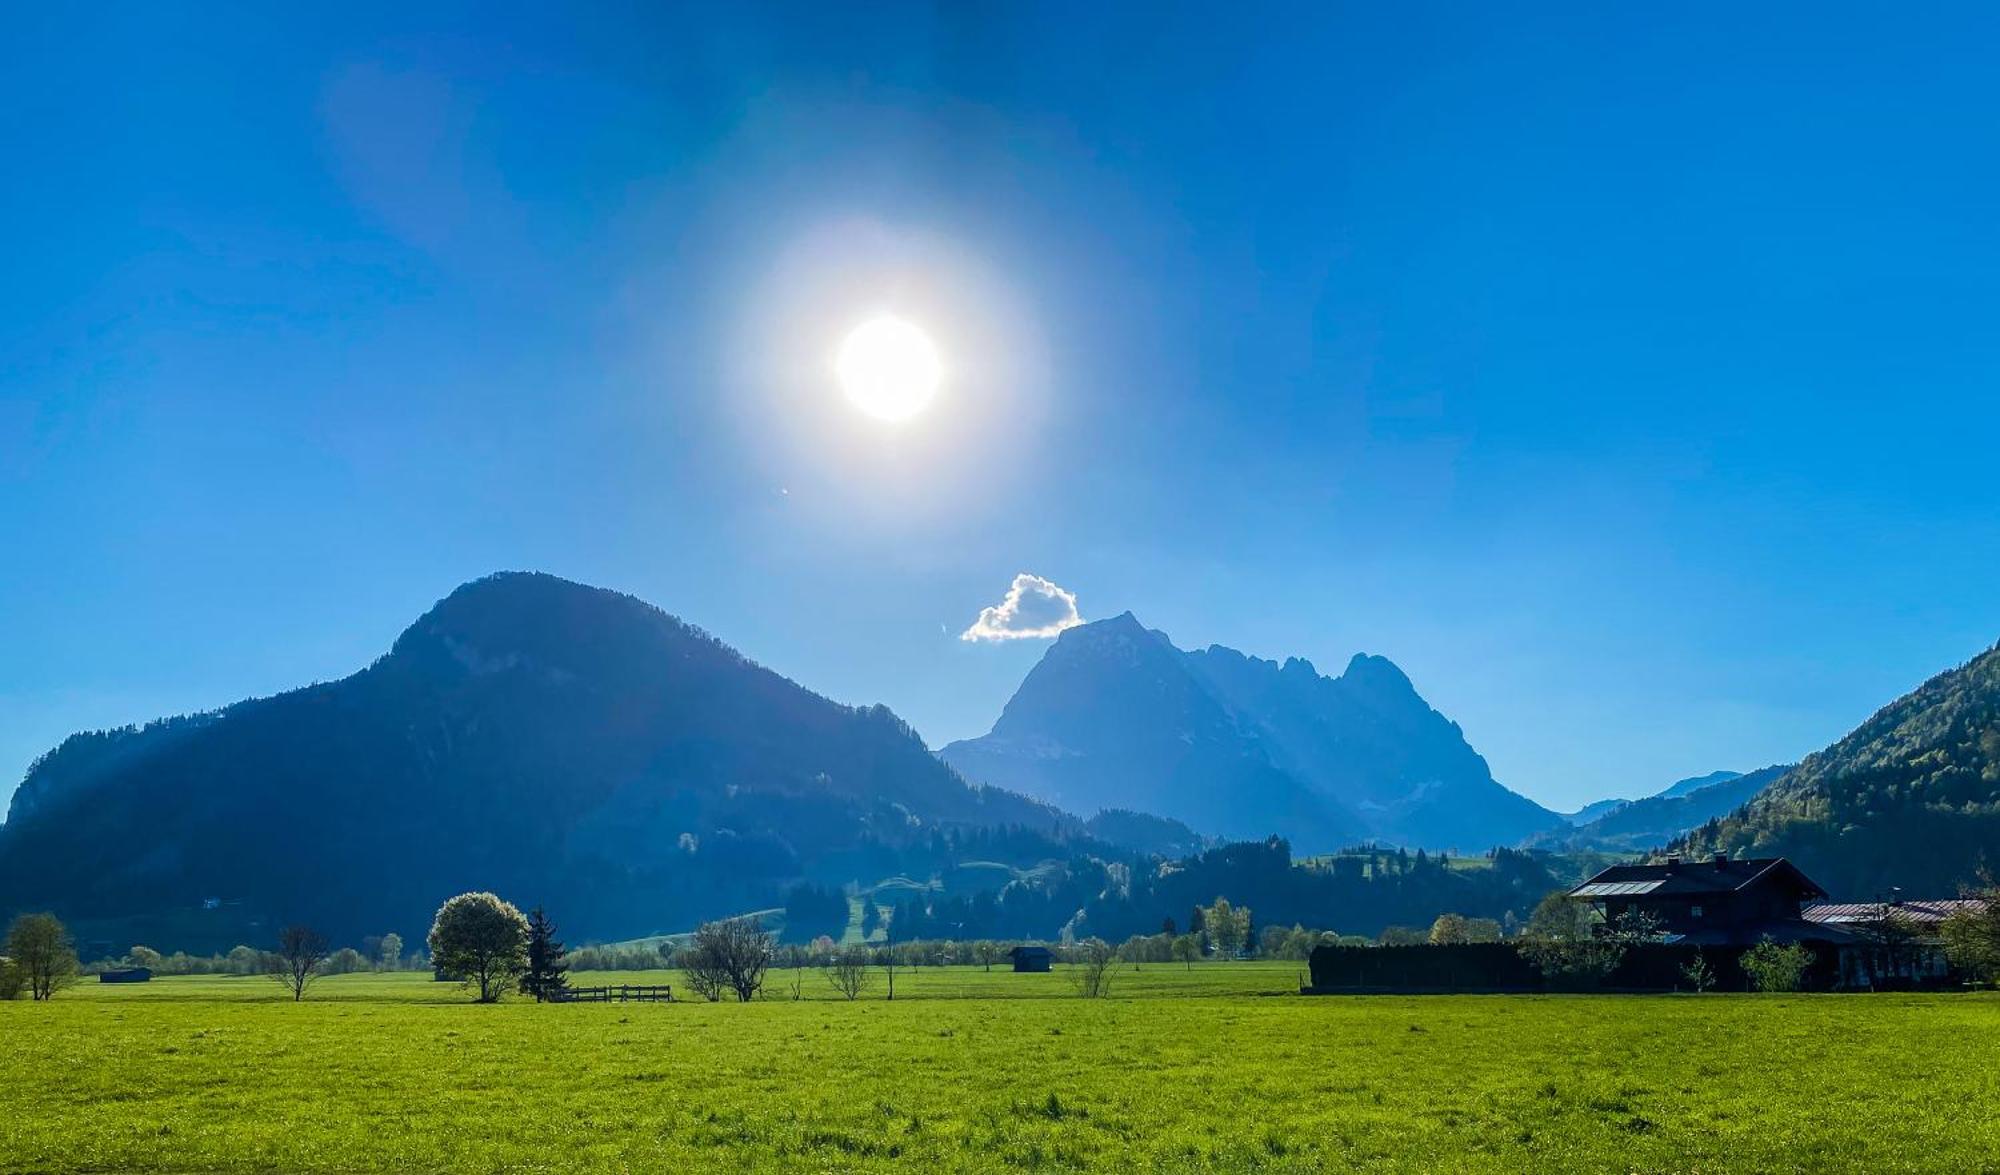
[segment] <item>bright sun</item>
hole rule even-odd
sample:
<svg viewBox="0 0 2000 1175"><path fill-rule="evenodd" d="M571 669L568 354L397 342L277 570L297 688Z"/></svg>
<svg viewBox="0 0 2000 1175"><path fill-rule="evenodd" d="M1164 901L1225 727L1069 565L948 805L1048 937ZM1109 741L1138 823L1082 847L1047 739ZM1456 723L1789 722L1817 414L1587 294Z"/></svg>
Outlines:
<svg viewBox="0 0 2000 1175"><path fill-rule="evenodd" d="M877 418L893 422L907 420L923 410L935 396L943 374L939 355L933 343L919 328L901 319L884 315L870 320L855 328L842 343L836 365L839 380L848 398L861 410Z"/></svg>

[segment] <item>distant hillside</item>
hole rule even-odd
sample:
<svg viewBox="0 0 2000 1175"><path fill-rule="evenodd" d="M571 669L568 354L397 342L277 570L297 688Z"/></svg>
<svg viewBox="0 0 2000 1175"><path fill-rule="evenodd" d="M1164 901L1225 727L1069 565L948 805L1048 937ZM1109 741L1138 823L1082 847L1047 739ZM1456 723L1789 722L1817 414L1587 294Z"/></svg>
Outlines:
<svg viewBox="0 0 2000 1175"><path fill-rule="evenodd" d="M1710 781L1696 788L1685 787L1687 779L1644 799L1614 805L1593 820L1585 821L1572 828L1533 839L1533 846L1579 851L1642 852L1737 810L1792 768L1788 765L1777 765L1747 774L1720 771L1698 779Z"/></svg>
<svg viewBox="0 0 2000 1175"><path fill-rule="evenodd" d="M1741 778L1742 773L1731 771L1716 771L1703 775L1681 779L1656 794L1656 798L1675 798L1689 795L1725 783Z"/></svg>
<svg viewBox="0 0 2000 1175"><path fill-rule="evenodd" d="M2000 648L1995 648L1891 703L1834 745L1809 757L1771 785L1742 814L1720 818L1669 846L1669 850L1702 855L1716 850L1787 856L1839 898L1864 901L1894 885L1912 897L1949 897L1985 863L2000 868Z"/></svg>
<svg viewBox="0 0 2000 1175"><path fill-rule="evenodd" d="M1674 798L1688 795L1717 785L1741 778L1741 773L1730 771L1716 771L1703 775L1681 779L1652 794L1647 798ZM1608 798L1593 802L1573 812L1562 813L1564 819L1572 825L1585 826L1634 801L1622 798Z"/></svg>
<svg viewBox="0 0 2000 1175"><path fill-rule="evenodd" d="M1306 660L1267 661L1218 646L1185 653L1128 614L1067 630L1028 675L988 735L948 745L940 754L972 779L1025 792L1073 810L1125 808L1162 813L1207 834L1251 840L1275 833L1316 852L1369 837L1414 846L1481 849L1559 825L1561 818L1498 784L1457 726L1428 706L1397 666L1382 657L1356 656L1339 677L1324 677Z"/></svg>
<svg viewBox="0 0 2000 1175"><path fill-rule="evenodd" d="M441 898L475 887L560 909L572 937L627 937L731 911L781 905L784 887L800 879L873 878L968 857L1005 861L1057 856L1076 823L1040 802L962 781L887 709L840 706L748 661L712 637L632 597L534 574L501 574L459 588L409 628L382 659L351 677L181 720L71 737L31 768L0 831L0 913L48 906L74 918L172 921L176 946L198 946L206 902L221 943L277 919L306 919L347 940L394 929L415 942Z"/></svg>
<svg viewBox="0 0 2000 1175"><path fill-rule="evenodd" d="M1173 859L1191 856L1208 847L1209 841L1180 821L1123 809L1109 809L1098 813L1085 823L1084 829L1091 837L1108 845L1139 853Z"/></svg>
<svg viewBox="0 0 2000 1175"><path fill-rule="evenodd" d="M1572 825L1579 825L1588 823L1632 801L1621 798L1608 798L1592 802L1573 812L1560 813L1564 820Z"/></svg>

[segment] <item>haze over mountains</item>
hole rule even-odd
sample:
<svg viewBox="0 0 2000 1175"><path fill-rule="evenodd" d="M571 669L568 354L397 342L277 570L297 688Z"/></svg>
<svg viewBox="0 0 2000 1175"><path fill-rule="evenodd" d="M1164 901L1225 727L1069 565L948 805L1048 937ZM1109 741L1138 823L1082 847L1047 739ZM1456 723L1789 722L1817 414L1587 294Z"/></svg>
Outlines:
<svg viewBox="0 0 2000 1175"><path fill-rule="evenodd" d="M1356 655L1339 677L1324 677L1306 660L1266 661L1219 646L1184 652L1128 614L1066 630L1026 678L988 735L947 745L939 753L969 778L1035 796L1072 811L1135 807L1180 820L1202 832L1244 840L1281 828L1302 851L1318 851L1370 837L1416 847L1480 850L1561 825L1561 817L1498 784L1457 726L1428 706L1397 666L1383 657Z"/></svg>

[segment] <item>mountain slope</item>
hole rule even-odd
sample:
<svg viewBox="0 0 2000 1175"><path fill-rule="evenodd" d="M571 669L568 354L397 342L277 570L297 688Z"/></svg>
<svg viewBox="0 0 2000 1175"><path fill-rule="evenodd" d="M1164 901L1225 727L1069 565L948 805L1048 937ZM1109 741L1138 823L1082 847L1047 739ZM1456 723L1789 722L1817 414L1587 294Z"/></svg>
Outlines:
<svg viewBox="0 0 2000 1175"><path fill-rule="evenodd" d="M1686 778L1679 780L1657 793L1654 798L1664 798L1668 799L1682 797L1725 783L1741 778L1741 773L1730 771L1715 771L1705 775Z"/></svg>
<svg viewBox="0 0 2000 1175"><path fill-rule="evenodd" d="M1622 798L1608 798L1592 802L1573 812L1560 813L1564 820L1573 825L1587 824L1631 802Z"/></svg>
<svg viewBox="0 0 2000 1175"><path fill-rule="evenodd" d="M1671 851L1702 854L1717 850L1789 857L1841 900L1866 900L1894 885L1913 897L1949 897L1984 864L2000 867L2000 646L1957 668L1941 674L1884 708L1835 744L1809 757L1760 794L1743 813L1716 820L1669 847Z"/></svg>
<svg viewBox="0 0 2000 1175"><path fill-rule="evenodd" d="M1207 832L1243 839L1278 833L1309 850L1326 849L1365 836L1430 847L1480 847L1513 841L1559 823L1559 817L1494 782L1483 759L1466 744L1458 727L1426 704L1399 669L1383 657L1356 656L1339 678L1324 677L1306 660L1266 661L1218 646L1185 653L1128 614L1068 630L1028 675L988 735L948 745L940 754L970 778L1023 791L1077 811L1123 807L1161 813Z"/></svg>
<svg viewBox="0 0 2000 1175"><path fill-rule="evenodd" d="M1534 839L1533 846L1578 851L1642 852L1737 810L1793 768L1789 765L1777 765L1746 774L1719 772L1699 778L1712 781L1691 790L1677 784L1645 799L1624 803L1570 829Z"/></svg>
<svg viewBox="0 0 2000 1175"><path fill-rule="evenodd" d="M845 878L899 861L942 830L1031 825L1045 841L1066 818L1018 795L966 785L887 709L840 706L744 659L719 641L634 598L541 575L501 574L461 587L410 627L378 662L348 678L141 729L73 736L31 769L0 832L0 910L47 906L84 918L189 908L216 897L276 919L305 919L332 933L419 932L440 898L473 887L562 906L573 934L629 933L764 904L799 877Z"/></svg>

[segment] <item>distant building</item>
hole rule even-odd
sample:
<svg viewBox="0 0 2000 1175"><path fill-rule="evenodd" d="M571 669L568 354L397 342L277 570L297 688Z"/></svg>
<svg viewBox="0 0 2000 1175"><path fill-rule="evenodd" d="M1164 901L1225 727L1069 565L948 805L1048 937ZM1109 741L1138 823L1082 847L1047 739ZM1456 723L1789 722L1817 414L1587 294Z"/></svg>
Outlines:
<svg viewBox="0 0 2000 1175"><path fill-rule="evenodd" d="M1054 956L1049 948L1041 946L1019 946L1012 949L1009 954L1015 972L1019 973L1050 972Z"/></svg>
<svg viewBox="0 0 2000 1175"><path fill-rule="evenodd" d="M100 983L138 983L151 981L152 973L149 968L141 967L105 970L99 974Z"/></svg>
<svg viewBox="0 0 2000 1175"><path fill-rule="evenodd" d="M1984 905L1978 899L1904 900L1898 897L1883 902L1850 904L1821 903L1805 907L1801 916L1814 924L1848 933L1854 941L1840 950L1840 983L1843 987L1870 988L1932 985L1950 979L1951 969L1943 947L1941 924L1956 913Z"/></svg>
<svg viewBox="0 0 2000 1175"><path fill-rule="evenodd" d="M1608 923L1615 923L1630 911L1652 916L1667 942L1698 946L1749 946L1768 938L1778 943L1807 942L1842 945L1853 941L1853 935L1841 927L1808 920L1802 912L1807 903L1826 899L1825 891L1784 858L1732 858L1720 852L1706 862L1687 862L1671 856L1664 863L1611 866L1570 891L1568 897L1597 904Z"/></svg>

